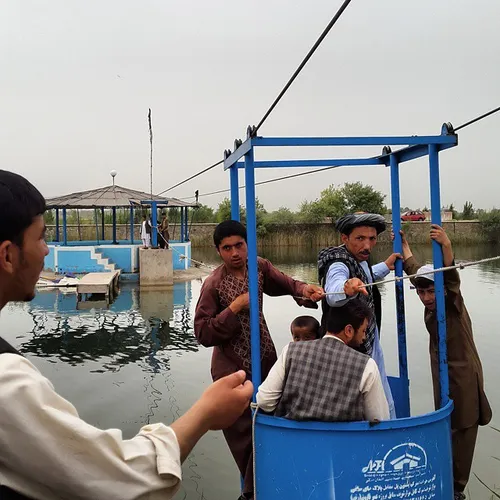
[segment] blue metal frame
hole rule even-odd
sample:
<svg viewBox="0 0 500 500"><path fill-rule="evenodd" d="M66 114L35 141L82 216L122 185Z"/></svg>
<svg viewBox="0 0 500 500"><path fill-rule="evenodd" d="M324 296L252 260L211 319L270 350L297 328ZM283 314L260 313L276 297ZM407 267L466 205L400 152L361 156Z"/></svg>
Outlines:
<svg viewBox="0 0 500 500"><path fill-rule="evenodd" d="M229 150L225 155L224 170L230 169L231 213L233 219L239 220L238 169L245 168L245 184L247 217L248 265L250 305L252 380L256 391L261 382L260 342L257 267L256 209L255 204L255 168L262 168L373 165L383 165L390 166L391 178L391 195L393 207L393 225L396 235L394 246L395 251L401 251L401 239L399 235L400 219L399 165L410 160L429 155L431 194L431 203L432 223L441 224L439 185L439 167L438 156L440 151L456 146L458 142L457 136L446 123L442 128L441 135L433 136L347 137L319 137L277 138L249 137L232 154ZM349 159L262 161L254 162L254 148L260 146L270 147L365 146L407 146L394 152L385 147L383 153L376 157ZM437 272L435 279L437 303L439 346L439 367L441 391L441 407L445 407L449 401L446 344L446 325L443 275ZM408 376L403 284L399 281L396 285L397 319L398 329L399 379L403 387L407 410L403 413L409 416L409 383ZM434 267L442 267L442 253L438 243L433 243ZM402 275L402 262L396 265L396 275ZM238 161L244 157L244 162Z"/></svg>
<svg viewBox="0 0 500 500"><path fill-rule="evenodd" d="M116 211L116 207L112 207L112 240L113 244L117 244L117 226L116 228L117 222Z"/></svg>
<svg viewBox="0 0 500 500"><path fill-rule="evenodd" d="M130 207L130 243L133 244L134 244L134 208L132 204Z"/></svg>
<svg viewBox="0 0 500 500"><path fill-rule="evenodd" d="M66 246L67 244L67 209L65 208L62 209L62 213L63 233L63 245Z"/></svg>
<svg viewBox="0 0 500 500"><path fill-rule="evenodd" d="M59 242L60 240L60 227L59 214L59 210L57 207L55 210L55 227L56 225L55 232L55 242Z"/></svg>

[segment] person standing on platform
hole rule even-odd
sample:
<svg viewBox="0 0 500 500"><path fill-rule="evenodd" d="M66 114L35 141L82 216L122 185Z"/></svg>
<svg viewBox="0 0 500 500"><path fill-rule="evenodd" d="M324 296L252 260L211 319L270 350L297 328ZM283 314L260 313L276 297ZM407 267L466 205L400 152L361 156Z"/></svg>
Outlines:
<svg viewBox="0 0 500 500"><path fill-rule="evenodd" d="M365 285L385 278L394 267L397 258L401 258L401 254L393 253L384 261L372 267L369 262L371 252L377 243L378 235L386 230L386 223L383 215L367 213L356 213L341 217L336 223L336 228L341 235L342 245L338 247L330 247L320 251L318 257L318 275L320 284L324 287L326 295L322 302L323 314L321 323L324 334L328 311L332 308L343 306L347 301L359 296L367 302L373 313L366 334L365 340L359 349L373 358L379 369L389 407L391 418L396 418L394 403L385 368L384 356L380 342L381 312L381 294L376 286L365 287Z"/></svg>
<svg viewBox="0 0 500 500"><path fill-rule="evenodd" d="M141 237L144 249L147 249L151 247L151 224L149 218L145 215L143 215L143 221L141 227Z"/></svg>
<svg viewBox="0 0 500 500"><path fill-rule="evenodd" d="M472 323L461 293L459 272L454 268L443 273L445 292L447 347L449 385L449 395L455 404L451 417L455 500L465 500L464 490L469 479L479 426L487 425L491 421L492 411L485 393L482 365L473 338ZM409 275L419 275L411 280L424 307L424 321L429 334L429 348L434 392L435 408L440 408L440 393L438 348L439 342L437 324L433 266L427 265L421 266L414 257L405 235L401 231L403 247L404 271ZM451 242L443 228L438 225L431 225L430 238L438 243L442 249L444 267L454 266L454 257Z"/></svg>
<svg viewBox="0 0 500 500"><path fill-rule="evenodd" d="M159 244L160 248L165 249L169 249L169 225L167 216L164 212L163 215L161 223L159 227Z"/></svg>
<svg viewBox="0 0 500 500"><path fill-rule="evenodd" d="M246 229L239 221L227 220L217 226L214 233L214 243L223 263L205 279L195 311L194 331L199 343L207 347L213 347L211 372L213 381L242 369L251 378L251 346L247 260L248 254ZM276 350L268 329L262 310L263 294L273 296L292 295L299 305L317 308L316 302L325 295L320 287L297 281L279 271L266 259L258 258L258 285L260 329L261 369L262 379L266 378L271 368L277 359ZM251 416L251 412L248 408L234 425L223 431L226 440L244 481L242 498L253 498L253 478Z"/></svg>

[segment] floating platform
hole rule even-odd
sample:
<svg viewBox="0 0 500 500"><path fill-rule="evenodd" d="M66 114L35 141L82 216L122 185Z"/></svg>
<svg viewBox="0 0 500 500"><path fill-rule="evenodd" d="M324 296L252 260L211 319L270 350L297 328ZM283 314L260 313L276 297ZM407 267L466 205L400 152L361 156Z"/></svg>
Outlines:
<svg viewBox="0 0 500 500"><path fill-rule="evenodd" d="M116 294L118 290L118 284L120 273L120 271L108 272L88 273L79 280L77 287L77 299L78 303L83 302L86 297L90 295L94 297L97 295L102 295L108 304Z"/></svg>

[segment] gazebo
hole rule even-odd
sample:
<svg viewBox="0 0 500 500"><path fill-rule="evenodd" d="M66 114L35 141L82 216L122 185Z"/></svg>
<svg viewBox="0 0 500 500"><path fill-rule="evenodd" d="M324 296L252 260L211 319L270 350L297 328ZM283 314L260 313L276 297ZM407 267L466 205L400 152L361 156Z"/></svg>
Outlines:
<svg viewBox="0 0 500 500"><path fill-rule="evenodd" d="M171 239L170 246L173 252L173 269L188 269L191 253L191 245L189 240L188 209L198 207L198 203L187 203L179 199L157 196L113 184L102 188L68 194L63 196L47 199L47 209L55 211L55 234L54 241L50 243L50 255L47 257L45 267L58 273L76 273L106 271L119 269L124 273L133 273L138 271L138 251L141 241L134 242L134 219L138 209L142 213L149 209L151 213L152 237L152 246L156 247L158 243L158 233L155 228L158 224L158 212L163 209L180 209L179 238L173 239L176 227L170 228ZM77 239L68 239L68 220L67 213L69 209L76 210L78 221L80 210L93 210L94 214L95 238L82 238L80 232ZM125 238L118 238L117 209L125 209L129 211L128 228L125 232ZM107 239L105 232L105 211L111 211L112 219L112 237Z"/></svg>

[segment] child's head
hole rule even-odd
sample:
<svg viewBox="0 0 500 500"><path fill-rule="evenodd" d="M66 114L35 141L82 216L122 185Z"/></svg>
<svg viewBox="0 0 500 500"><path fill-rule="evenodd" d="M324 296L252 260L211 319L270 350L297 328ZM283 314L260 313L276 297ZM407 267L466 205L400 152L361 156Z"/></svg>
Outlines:
<svg viewBox="0 0 500 500"><path fill-rule="evenodd" d="M294 342L300 341L315 340L319 338L320 326L319 322L315 318L311 316L299 316L292 322L291 327L291 331L292 337Z"/></svg>
<svg viewBox="0 0 500 500"><path fill-rule="evenodd" d="M412 281L416 289L418 295L421 301L427 309L431 311L435 310L435 293L434 274L425 274L433 271L433 267L429 265L425 265L420 268L417 272L417 276Z"/></svg>

